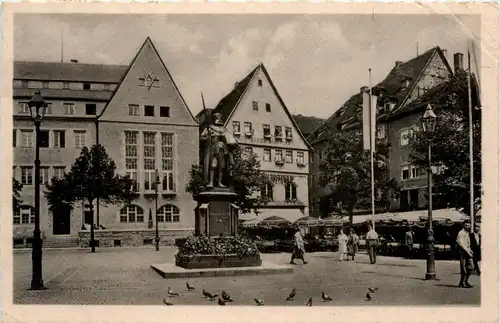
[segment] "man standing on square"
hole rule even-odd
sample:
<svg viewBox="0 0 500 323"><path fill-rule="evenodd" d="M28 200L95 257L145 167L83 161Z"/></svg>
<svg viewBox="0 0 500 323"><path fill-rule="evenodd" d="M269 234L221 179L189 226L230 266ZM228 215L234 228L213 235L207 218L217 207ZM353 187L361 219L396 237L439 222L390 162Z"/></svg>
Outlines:
<svg viewBox="0 0 500 323"><path fill-rule="evenodd" d="M407 257L408 259L412 259L413 250L414 238L414 233L411 227L409 227L405 235L405 244L407 248Z"/></svg>
<svg viewBox="0 0 500 323"><path fill-rule="evenodd" d="M470 239L471 249L473 253L473 258L474 270L477 275L480 275L481 272L479 266L479 262L481 259L481 241L480 228L478 224L474 224L474 232L470 234Z"/></svg>
<svg viewBox="0 0 500 323"><path fill-rule="evenodd" d="M470 222L465 221L463 225L463 229L458 233L457 238L458 251L460 256L460 270L461 278L458 287L469 288L473 286L467 282L474 268L473 263L473 251L471 250L470 233Z"/></svg>
<svg viewBox="0 0 500 323"><path fill-rule="evenodd" d="M366 237L366 243L367 249L369 256L371 265L376 263L376 255L379 239L378 235L373 226L373 224L370 224L370 229L367 234Z"/></svg>

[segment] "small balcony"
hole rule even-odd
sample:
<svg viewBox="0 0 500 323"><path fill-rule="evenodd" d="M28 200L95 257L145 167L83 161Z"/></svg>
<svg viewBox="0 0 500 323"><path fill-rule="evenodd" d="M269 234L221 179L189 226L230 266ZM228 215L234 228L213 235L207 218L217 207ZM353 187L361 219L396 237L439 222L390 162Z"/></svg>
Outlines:
<svg viewBox="0 0 500 323"><path fill-rule="evenodd" d="M254 133L254 130L252 129L250 130L245 131L245 136L248 137L252 137Z"/></svg>
<svg viewBox="0 0 500 323"><path fill-rule="evenodd" d="M240 136L241 134L241 132L239 131L233 131L233 135L236 136Z"/></svg>
<svg viewBox="0 0 500 323"><path fill-rule="evenodd" d="M305 167L306 165L304 161L301 161L297 160L296 163L298 167Z"/></svg>

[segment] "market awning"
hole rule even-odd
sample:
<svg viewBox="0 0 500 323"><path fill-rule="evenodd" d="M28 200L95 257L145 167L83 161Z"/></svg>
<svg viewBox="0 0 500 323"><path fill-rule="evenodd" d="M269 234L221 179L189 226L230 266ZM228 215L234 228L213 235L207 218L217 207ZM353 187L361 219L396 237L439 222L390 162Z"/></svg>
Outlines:
<svg viewBox="0 0 500 323"><path fill-rule="evenodd" d="M241 224L245 227L248 226L252 226L256 225L261 221L274 216L278 217L283 218L292 223L305 215L298 209L258 209L257 215L253 211L245 214L240 214L239 219L242 220L247 220Z"/></svg>
<svg viewBox="0 0 500 323"><path fill-rule="evenodd" d="M307 226L312 227L324 225L324 221L321 219L313 217L307 216L309 217L303 217L294 222L294 224L298 224L300 226Z"/></svg>

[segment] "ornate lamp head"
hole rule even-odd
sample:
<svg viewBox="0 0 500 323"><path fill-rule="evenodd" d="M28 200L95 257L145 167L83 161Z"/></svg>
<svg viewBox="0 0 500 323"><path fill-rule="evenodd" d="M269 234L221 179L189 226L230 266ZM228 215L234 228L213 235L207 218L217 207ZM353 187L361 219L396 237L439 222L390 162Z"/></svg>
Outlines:
<svg viewBox="0 0 500 323"><path fill-rule="evenodd" d="M422 124L424 132L428 134L432 134L434 132L436 125L437 118L435 113L434 113L430 104L428 104L425 112L422 119Z"/></svg>
<svg viewBox="0 0 500 323"><path fill-rule="evenodd" d="M31 116L33 120L42 120L46 110L47 104L41 95L40 90L37 90L34 95L31 99L28 104L30 111Z"/></svg>

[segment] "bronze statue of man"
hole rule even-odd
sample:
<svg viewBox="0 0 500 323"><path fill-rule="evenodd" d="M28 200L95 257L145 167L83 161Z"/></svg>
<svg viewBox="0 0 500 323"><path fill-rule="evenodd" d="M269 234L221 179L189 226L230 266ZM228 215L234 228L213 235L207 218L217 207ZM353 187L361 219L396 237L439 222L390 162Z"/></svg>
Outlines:
<svg viewBox="0 0 500 323"><path fill-rule="evenodd" d="M214 122L204 129L201 135L201 139L204 144L204 180L209 182L208 187L214 187L214 180L216 170L217 172L217 182L215 183L215 187L227 187L222 184L223 175L229 172L234 163L232 150L237 146L237 142L230 132L225 128L219 113L214 113L213 118Z"/></svg>

